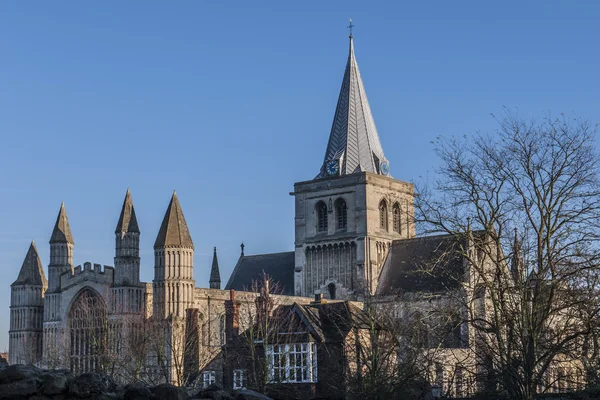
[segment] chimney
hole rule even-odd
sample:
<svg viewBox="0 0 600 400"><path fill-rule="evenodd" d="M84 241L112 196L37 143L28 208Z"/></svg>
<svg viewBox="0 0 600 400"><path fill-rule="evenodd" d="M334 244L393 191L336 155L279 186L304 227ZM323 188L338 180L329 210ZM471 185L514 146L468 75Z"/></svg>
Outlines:
<svg viewBox="0 0 600 400"><path fill-rule="evenodd" d="M322 293L318 293L314 295L316 296L315 297L313 302L310 303L312 304L322 304L324 303L323 299L323 295Z"/></svg>
<svg viewBox="0 0 600 400"><path fill-rule="evenodd" d="M229 344L233 339L239 335L239 317L240 305L239 301L235 301L235 290L231 289L230 292L230 299L225 301L226 330L226 343Z"/></svg>

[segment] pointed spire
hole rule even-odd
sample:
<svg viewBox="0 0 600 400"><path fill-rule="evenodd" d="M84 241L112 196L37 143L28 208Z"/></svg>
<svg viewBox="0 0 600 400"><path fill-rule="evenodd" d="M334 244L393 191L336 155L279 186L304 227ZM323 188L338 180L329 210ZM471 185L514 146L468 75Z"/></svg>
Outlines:
<svg viewBox="0 0 600 400"><path fill-rule="evenodd" d="M170 202L160 228L154 247L183 247L194 248L194 246L177 196L174 191Z"/></svg>
<svg viewBox="0 0 600 400"><path fill-rule="evenodd" d="M47 281L44 273L42 264L36 247L34 241L32 241L29 248L16 281L11 285L24 284L43 286L47 286Z"/></svg>
<svg viewBox="0 0 600 400"><path fill-rule="evenodd" d="M320 178L332 175L344 175L364 171L385 175L389 175L389 165L384 155L359 70L354 51L353 36L350 34L349 54L331 130L323 165L320 174L316 177Z"/></svg>
<svg viewBox="0 0 600 400"><path fill-rule="evenodd" d="M122 209L118 223L115 232L116 234L121 233L131 232L140 233L130 191L128 187L126 194L123 204Z"/></svg>
<svg viewBox="0 0 600 400"><path fill-rule="evenodd" d="M74 244L72 235L65 207L64 202L62 202L61 206L55 225L50 241L50 244L57 243L65 243Z"/></svg>
<svg viewBox="0 0 600 400"><path fill-rule="evenodd" d="M210 288L216 289L220 289L221 283L219 268L216 247L214 247L214 251L212 264L211 269L209 284L210 284Z"/></svg>

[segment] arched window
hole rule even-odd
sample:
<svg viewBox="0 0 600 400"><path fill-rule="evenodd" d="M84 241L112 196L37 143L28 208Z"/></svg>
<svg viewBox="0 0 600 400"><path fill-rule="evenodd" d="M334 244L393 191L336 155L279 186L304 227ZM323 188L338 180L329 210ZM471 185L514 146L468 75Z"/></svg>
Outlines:
<svg viewBox="0 0 600 400"><path fill-rule="evenodd" d="M380 219L380 228L386 230L387 232L388 228L388 210L386 200L382 199L379 205Z"/></svg>
<svg viewBox="0 0 600 400"><path fill-rule="evenodd" d="M333 282L328 285L329 296L331 300L336 298L336 287L334 283Z"/></svg>
<svg viewBox="0 0 600 400"><path fill-rule="evenodd" d="M226 338L226 330L225 315L221 315L219 319L220 337L220 344L223 345L225 344Z"/></svg>
<svg viewBox="0 0 600 400"><path fill-rule="evenodd" d="M326 204L322 201L320 201L316 204L317 222L317 231L320 232L327 232L328 229L327 208Z"/></svg>
<svg viewBox="0 0 600 400"><path fill-rule="evenodd" d="M335 205L337 221L337 229L343 229L347 228L347 208L345 200L341 198L339 198L338 200L337 198Z"/></svg>
<svg viewBox="0 0 600 400"><path fill-rule="evenodd" d="M393 204L393 231L397 233L401 233L401 223L400 219L401 213L400 207L398 203Z"/></svg>
<svg viewBox="0 0 600 400"><path fill-rule="evenodd" d="M106 349L106 344L107 334L106 329L107 323L106 306L98 293L89 289L84 289L74 299L69 312L70 360L70 368L73 373L78 374L89 372L96 372L100 370L102 366L100 360Z"/></svg>

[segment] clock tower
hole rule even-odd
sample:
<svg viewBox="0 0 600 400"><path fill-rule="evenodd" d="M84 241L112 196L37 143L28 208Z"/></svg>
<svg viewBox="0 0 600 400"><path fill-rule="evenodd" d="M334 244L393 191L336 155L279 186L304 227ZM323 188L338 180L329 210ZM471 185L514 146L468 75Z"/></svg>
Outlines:
<svg viewBox="0 0 600 400"><path fill-rule="evenodd" d="M355 56L353 38L350 34L349 54L325 155L319 174L312 180L294 183L295 207L295 294L299 296L311 296L322 293L325 298L361 300L375 292L379 275L392 240L414 237L414 188L412 184L394 179L390 175L390 164L384 155Z"/></svg>

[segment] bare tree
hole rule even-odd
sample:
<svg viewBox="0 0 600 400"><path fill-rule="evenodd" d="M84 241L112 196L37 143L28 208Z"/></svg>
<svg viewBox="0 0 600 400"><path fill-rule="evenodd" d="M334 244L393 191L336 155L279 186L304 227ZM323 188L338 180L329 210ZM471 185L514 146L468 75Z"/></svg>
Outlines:
<svg viewBox="0 0 600 400"><path fill-rule="evenodd" d="M500 128L492 135L479 134L465 139L439 139L436 150L442 162L434 189L423 186L416 200L417 221L425 233L444 233L455 237L468 266L465 275L455 277L464 284L461 301L466 310L465 318L470 326L470 345L475 351L480 373L488 378L489 389L502 390L515 399L530 399L561 381L566 372L571 373L582 366L576 359L585 340L597 329L598 308L598 227L600 212L599 158L594 149L595 128L576 118L546 118L539 122L527 122L508 111L500 118L496 118Z"/></svg>

